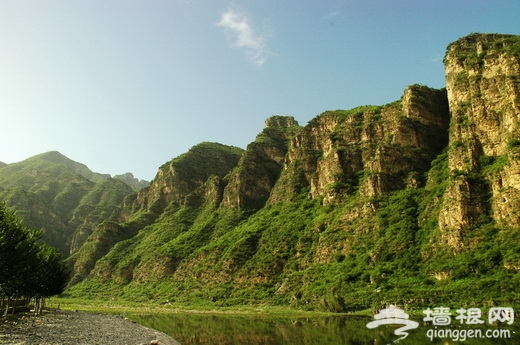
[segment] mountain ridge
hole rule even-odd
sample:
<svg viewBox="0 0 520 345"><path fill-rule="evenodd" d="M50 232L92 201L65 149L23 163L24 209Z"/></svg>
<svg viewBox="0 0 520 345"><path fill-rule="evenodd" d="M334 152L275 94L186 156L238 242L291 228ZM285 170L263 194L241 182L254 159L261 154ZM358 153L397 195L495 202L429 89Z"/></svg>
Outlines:
<svg viewBox="0 0 520 345"><path fill-rule="evenodd" d="M381 106L366 106L347 110L325 111L300 128L290 116L267 119L266 124L279 124L273 128L266 127L244 152L237 166L223 179L210 178L204 183L195 203L165 203L161 214L144 222L126 239L109 248L66 292L71 295L89 295L105 298L115 295L132 300L167 300L177 303L223 306L242 304L271 304L338 312L383 307L387 302L419 307L428 304L519 304L513 286L518 283L519 245L514 239L520 234L518 210L520 184L519 135L520 61L519 36L472 34L448 45L445 60L447 88L438 90L416 84L406 87L400 100ZM121 229L131 227L137 216L142 220L144 208L134 207L117 226ZM174 196L179 184L164 181ZM76 263L84 259L82 250L76 253ZM156 181L151 184L148 193L159 186Z"/></svg>
<svg viewBox="0 0 520 345"><path fill-rule="evenodd" d="M18 167L23 166L23 163L28 163L41 160L56 164L63 164L72 171L94 182L100 182L108 178L113 177L109 174L103 174L91 171L86 165L73 160L67 157L58 151L49 151L29 157L22 161L8 164L6 163L0 162L0 168L10 166L10 169L16 170ZM149 183L148 181L136 179L131 172L126 172L128 173L116 175L112 178L120 179L130 185L137 190L146 187Z"/></svg>
<svg viewBox="0 0 520 345"><path fill-rule="evenodd" d="M26 159L20 162L10 164L0 167L0 200L16 210L26 226L38 228L43 228L43 241L55 247L66 257L77 249L91 232L94 223L98 223L109 216L122 201L124 196L133 192L143 181L131 185L125 182L134 177L127 175L120 179L113 178L108 174L101 174L93 172L85 165L72 160L57 151L49 151ZM100 186L104 186L100 192Z"/></svg>
<svg viewBox="0 0 520 345"><path fill-rule="evenodd" d="M244 304L259 305L282 305L296 308L340 312L383 307L389 303L417 307L428 305L518 305L520 301L515 289L520 280L520 245L516 239L520 236L520 79L520 35L471 34L448 45L445 56L446 88L434 89L418 84L407 86L399 100L382 106L363 106L348 110L325 111L301 127L292 116L274 116L267 119L264 128L245 150L216 143L201 143L161 166L155 179L145 188L125 195L109 216L96 218L68 260L74 274L66 295L105 299L115 298L219 307Z"/></svg>

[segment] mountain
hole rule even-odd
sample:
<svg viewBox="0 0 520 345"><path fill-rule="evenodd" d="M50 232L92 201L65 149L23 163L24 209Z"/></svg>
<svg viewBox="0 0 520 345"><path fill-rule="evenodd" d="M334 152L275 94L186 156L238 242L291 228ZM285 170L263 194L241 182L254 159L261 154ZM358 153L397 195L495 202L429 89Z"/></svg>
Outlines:
<svg viewBox="0 0 520 345"><path fill-rule="evenodd" d="M177 226L182 229L187 229L192 222L192 218L203 208L212 209L216 207L215 203L222 197L221 189L225 182L224 177L236 166L243 149L215 143L206 142L195 146L186 153L161 166L156 177L149 186L125 198L117 211L113 213L109 220L97 227L84 244L69 260L74 269L73 283L80 281L85 278L109 251L119 243L133 241L146 229L149 224L164 222L170 222L169 215L175 215L174 222L178 222ZM163 241L170 235L164 233L165 238L159 238L154 240ZM133 254L127 253L126 258L132 260ZM151 260L156 261L152 255Z"/></svg>
<svg viewBox="0 0 520 345"><path fill-rule="evenodd" d="M520 177L520 36L492 34L471 34L449 45L445 54L446 88L439 90L420 85L407 86L400 100L381 106L363 106L348 110L325 111L302 127L290 116L271 116L256 139L245 150L214 143L202 143L162 166L149 186L127 196L105 221L98 225L69 260L74 273L67 295L98 298L124 298L134 301L160 301L217 306L248 304L266 304L335 312L382 307L389 303L421 307L425 305L518 305L517 287L520 282Z"/></svg>
<svg viewBox="0 0 520 345"><path fill-rule="evenodd" d="M134 192L130 186L119 179L112 178L107 174L101 174L93 172L85 165L74 161L55 151L51 151L27 159L21 162L0 166L0 200L17 210L17 214L24 222L25 226L44 229L43 240L49 244L57 248L66 256L78 249L92 231L92 227L107 218L122 201L125 196Z"/></svg>
<svg viewBox="0 0 520 345"><path fill-rule="evenodd" d="M148 186L149 182L145 180L142 180L135 178L133 174L129 172L120 175L116 175L112 178L120 180L124 182L130 186L136 191Z"/></svg>

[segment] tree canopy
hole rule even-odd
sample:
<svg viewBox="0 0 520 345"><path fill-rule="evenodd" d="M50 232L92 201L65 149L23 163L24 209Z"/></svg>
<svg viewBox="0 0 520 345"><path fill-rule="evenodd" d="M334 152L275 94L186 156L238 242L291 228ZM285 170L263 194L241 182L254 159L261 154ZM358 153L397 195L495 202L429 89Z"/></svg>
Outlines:
<svg viewBox="0 0 520 345"><path fill-rule="evenodd" d="M66 286L69 275L68 270L64 264L60 253L54 248L39 242L43 231L24 227L20 219L16 217L15 212L7 208L4 203L0 203L0 299L41 298L48 297L61 293Z"/></svg>

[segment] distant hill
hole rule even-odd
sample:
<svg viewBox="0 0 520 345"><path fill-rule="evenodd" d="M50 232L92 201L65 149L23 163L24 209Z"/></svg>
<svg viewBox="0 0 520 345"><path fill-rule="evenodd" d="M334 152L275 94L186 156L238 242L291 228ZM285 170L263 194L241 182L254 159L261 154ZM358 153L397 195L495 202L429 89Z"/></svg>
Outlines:
<svg viewBox="0 0 520 345"><path fill-rule="evenodd" d="M55 173L59 170L77 174L93 182L100 182L110 177L110 174L101 174L93 172L85 165L72 160L56 151L51 151L37 155L20 162L9 164L3 167L0 173L0 178L3 184L9 181L13 181L15 184L24 179L23 176L34 174L36 172L42 170L54 169Z"/></svg>
<svg viewBox="0 0 520 345"><path fill-rule="evenodd" d="M44 229L43 240L57 248L66 256L79 247L97 224L107 218L122 201L125 196L132 194L139 184L125 176L119 179L112 178L107 174L93 173L86 165L73 161L55 150L31 157L21 162L4 165L0 167L0 200L16 210L26 226ZM123 179L129 180L133 185L126 184Z"/></svg>
<svg viewBox="0 0 520 345"><path fill-rule="evenodd" d="M112 178L117 179L118 179L126 183L130 186L136 191L148 186L149 185L149 181L142 180L135 178L133 174L129 172L126 173L120 175L116 175Z"/></svg>

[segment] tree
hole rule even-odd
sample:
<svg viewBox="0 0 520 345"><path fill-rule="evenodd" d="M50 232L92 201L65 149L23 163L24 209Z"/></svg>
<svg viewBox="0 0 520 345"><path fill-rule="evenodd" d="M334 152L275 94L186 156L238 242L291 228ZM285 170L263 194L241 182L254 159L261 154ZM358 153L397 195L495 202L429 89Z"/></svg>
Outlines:
<svg viewBox="0 0 520 345"><path fill-rule="evenodd" d="M62 261L61 256L56 249L39 243L42 234L41 230L25 228L14 212L6 208L5 203L0 203L0 296L7 311L9 307L9 301L13 299L27 299L36 298L37 302L41 301L43 298L58 294L62 292L68 280L68 272Z"/></svg>
<svg viewBox="0 0 520 345"><path fill-rule="evenodd" d="M37 265L35 268L35 274L32 281L33 288L32 293L35 299L35 312L38 313L43 306L44 298L59 294L65 289L69 276L69 271L63 263L61 255L57 249L53 247L45 245L41 245L38 255L38 260Z"/></svg>

